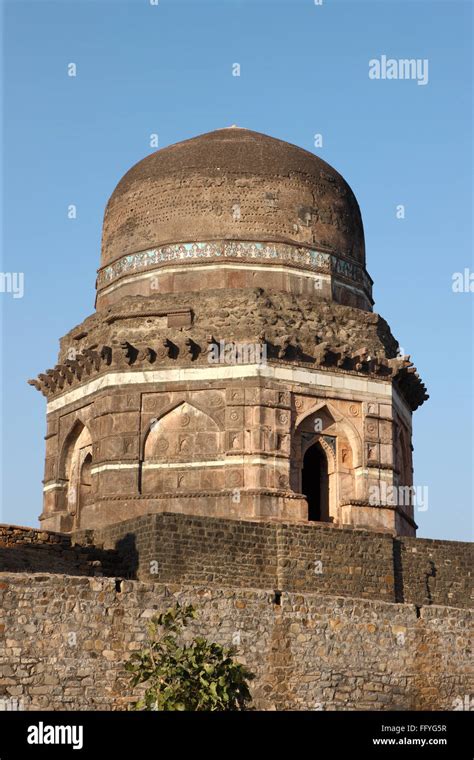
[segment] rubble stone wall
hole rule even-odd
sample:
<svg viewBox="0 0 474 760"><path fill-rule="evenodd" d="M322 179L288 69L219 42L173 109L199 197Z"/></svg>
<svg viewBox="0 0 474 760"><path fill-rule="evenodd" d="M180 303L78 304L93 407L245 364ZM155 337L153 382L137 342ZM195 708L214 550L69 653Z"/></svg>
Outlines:
<svg viewBox="0 0 474 760"><path fill-rule="evenodd" d="M124 709L139 693L131 690L123 665L133 651L143 646L147 622L156 611L166 609L176 601L194 604L199 614L186 635L200 634L226 645L237 643L240 657L257 676L252 685L255 707L263 709L294 710L382 709L451 710L473 692L469 676L468 612L457 608L433 605L419 609L412 605L312 593L286 593L276 596L273 590L178 584L171 585L58 575L4 574L0 576L0 698L4 705L14 702L24 709Z"/></svg>

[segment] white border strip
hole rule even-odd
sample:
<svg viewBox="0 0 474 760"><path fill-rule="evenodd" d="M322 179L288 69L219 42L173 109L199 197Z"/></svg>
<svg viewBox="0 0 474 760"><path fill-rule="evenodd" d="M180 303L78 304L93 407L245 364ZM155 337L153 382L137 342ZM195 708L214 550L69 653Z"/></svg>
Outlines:
<svg viewBox="0 0 474 760"><path fill-rule="evenodd" d="M172 368L160 370L130 371L111 372L88 382L77 388L66 392L47 404L47 413L51 413L79 400L84 399L95 392L120 385L149 385L153 386L178 382L219 381L260 377L327 389L346 390L390 398L392 394L392 384L384 380L367 379L295 367L270 366L266 364L224 365L213 364L206 367Z"/></svg>
<svg viewBox="0 0 474 760"><path fill-rule="evenodd" d="M168 463L156 462L143 462L143 468L148 469L175 469L184 467L187 468L213 467L224 467L228 465L262 465L271 464L274 466L276 462L284 465L288 465L288 460L281 457L274 456L262 457L249 455L247 456L231 456L221 460L194 461L192 462L172 462Z"/></svg>
<svg viewBox="0 0 474 760"><path fill-rule="evenodd" d="M133 463L108 463L101 465L97 465L91 468L91 474L95 474L102 471L107 470L112 470L133 469L139 466L138 461Z"/></svg>
<svg viewBox="0 0 474 760"><path fill-rule="evenodd" d="M66 488L68 484L59 481L55 481L57 482L50 483L44 486L43 488L43 492L45 493L52 490L57 489L64 489Z"/></svg>
<svg viewBox="0 0 474 760"><path fill-rule="evenodd" d="M179 462L150 462L144 461L142 465L144 469L169 469L215 467L224 467L228 465L262 465L279 463L285 465L288 461L282 457L271 455L263 457L248 455L241 456L230 456L220 460L185 461ZM91 473L94 474L104 471L114 470L133 469L139 467L139 463L105 463L91 468ZM46 490L54 487L54 484L42 490Z"/></svg>

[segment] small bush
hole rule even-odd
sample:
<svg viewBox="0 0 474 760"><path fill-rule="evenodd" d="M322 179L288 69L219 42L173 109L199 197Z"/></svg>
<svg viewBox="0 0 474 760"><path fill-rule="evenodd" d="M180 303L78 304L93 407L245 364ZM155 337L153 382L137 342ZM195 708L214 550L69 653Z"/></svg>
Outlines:
<svg viewBox="0 0 474 760"><path fill-rule="evenodd" d="M133 704L133 709L140 710L172 711L230 711L245 710L252 699L247 682L256 677L243 665L233 660L238 650L232 647L227 648L198 636L188 644L180 642L180 635L190 619L197 617L192 604L181 608L179 604L154 617L148 626L149 640L145 648L133 654L124 667L131 673L131 682L133 687L143 683L147 685L143 698Z"/></svg>

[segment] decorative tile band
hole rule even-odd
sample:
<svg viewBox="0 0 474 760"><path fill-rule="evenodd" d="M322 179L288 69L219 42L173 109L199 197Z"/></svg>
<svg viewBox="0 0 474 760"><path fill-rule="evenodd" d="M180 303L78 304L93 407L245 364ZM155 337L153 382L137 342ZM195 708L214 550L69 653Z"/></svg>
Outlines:
<svg viewBox="0 0 474 760"><path fill-rule="evenodd" d="M172 244L126 255L98 271L97 288L101 289L125 275L143 271L153 267L179 261L208 259L221 260L264 260L295 265L315 271L327 273L332 272L361 285L370 295L371 289L371 281L363 267L337 255L287 244L238 241L215 241Z"/></svg>

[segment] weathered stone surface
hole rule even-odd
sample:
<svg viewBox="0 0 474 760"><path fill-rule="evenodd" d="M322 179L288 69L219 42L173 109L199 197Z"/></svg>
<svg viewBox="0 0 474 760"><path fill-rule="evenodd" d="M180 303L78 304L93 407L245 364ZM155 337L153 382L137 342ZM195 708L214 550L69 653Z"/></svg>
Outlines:
<svg viewBox="0 0 474 760"><path fill-rule="evenodd" d="M469 608L472 600L472 543L400 537L369 531L335 528L318 524L302 525L255 522L172 514L157 514L143 516L92 531L80 531L74 534L73 540L83 544L97 544L119 553L123 567L129 576L148 581L194 584L206 583L234 587L274 588L283 590L333 594L398 602L407 602L420 606L433 604Z"/></svg>
<svg viewBox="0 0 474 760"><path fill-rule="evenodd" d="M95 546L72 546L70 535L44 531L18 526L0 524L0 572L60 573L74 575L100 576L105 575L119 575L124 572L119 553L114 550L102 550Z"/></svg>
<svg viewBox="0 0 474 760"><path fill-rule="evenodd" d="M340 595L419 605L441 605L465 608L472 606L472 545L468 543L399 537L369 531L335 528L320 524L300 525L232 520L170 513L147 515L95 530L78 531L71 536L12 526L0 526L0 572L30 572L35 581L44 572L137 578L143 581L233 587L275 588L285 591ZM91 588L99 590L101 581L91 581Z"/></svg>
<svg viewBox="0 0 474 760"><path fill-rule="evenodd" d="M49 399L42 527L60 532L97 528L149 513L170 512L238 519L302 523L314 520L405 535L415 535L410 414L429 396L409 356L398 356L399 347L386 322L372 311L372 282L366 271L363 227L357 203L347 183L333 168L309 152L261 134L233 127L204 135L154 153L128 171L111 196L104 218L101 266L98 273L96 312L62 338L57 365L29 382ZM386 488L396 491L395 499L386 501ZM398 499L400 487L408 491L408 498Z"/></svg>
<svg viewBox="0 0 474 760"><path fill-rule="evenodd" d="M102 247L102 265L108 264L124 254L143 250L154 246L185 241L215 240L221 238L249 241L260 240L322 246L324 250L335 250L363 263L365 259L363 228L357 201L344 179L328 164L313 154L298 147L262 134L245 129L229 128L214 131L160 150L145 158L129 170L119 183L108 202L104 220Z"/></svg>
<svg viewBox="0 0 474 760"><path fill-rule="evenodd" d="M450 710L473 689L470 673L469 618L465 610L434 605L417 610L413 605L307 593L281 593L277 600L272 590L191 585L173 586L134 582L122 583L119 588L114 580L45 575L33 587L28 575L3 575L5 588L0 588L0 622L9 634L0 633L0 685L0 697L20 697L24 709L82 710L123 710L139 691L132 691L123 665L144 638L149 615L167 608L175 601L194 604L200 617L186 630L188 638L197 633L229 646L239 637L239 659L258 675L252 687L255 708L291 710L375 710ZM27 611L34 633L18 623L18 612ZM80 598L80 603L71 608L69 600Z"/></svg>

